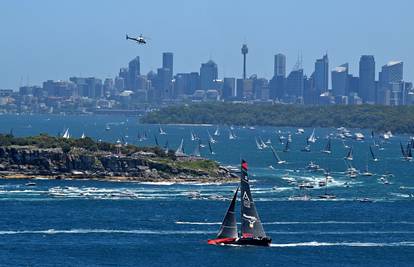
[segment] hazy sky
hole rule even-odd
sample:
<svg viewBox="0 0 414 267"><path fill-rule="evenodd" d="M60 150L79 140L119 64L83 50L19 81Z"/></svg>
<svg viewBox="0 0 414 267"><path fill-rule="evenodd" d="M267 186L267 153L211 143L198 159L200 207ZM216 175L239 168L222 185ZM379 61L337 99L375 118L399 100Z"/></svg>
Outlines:
<svg viewBox="0 0 414 267"><path fill-rule="evenodd" d="M174 72L199 71L200 63L212 59L218 64L220 77L227 76L240 77L242 73L241 45L246 42L249 48L247 73L271 78L273 72L273 55L280 52L287 55L287 72L291 70L300 52L303 56L303 67L309 76L312 72L315 59L328 52L331 68L349 61L351 73L357 74L360 54L374 54L378 70L389 60L404 60L405 80L414 81L414 0L287 0L283 1L211 0L173 0L156 1L124 0L120 1L100 0L0 0L0 88L16 89L22 84L40 85L42 81L49 79L68 79L71 75L94 76L101 78L114 77L121 66L126 66L129 60L138 55L141 57L141 72L146 73L162 64L161 52L174 52ZM147 46L139 46L125 40L125 33L148 36L152 38Z"/></svg>

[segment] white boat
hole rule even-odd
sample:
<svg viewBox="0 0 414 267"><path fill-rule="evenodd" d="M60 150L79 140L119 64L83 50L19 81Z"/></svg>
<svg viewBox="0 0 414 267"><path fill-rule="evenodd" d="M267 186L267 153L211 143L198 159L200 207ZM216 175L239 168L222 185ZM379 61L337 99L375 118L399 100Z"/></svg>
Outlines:
<svg viewBox="0 0 414 267"><path fill-rule="evenodd" d="M185 156L186 156L184 152L183 146L184 144L184 140L182 139L180 144L176 151L175 150L175 155L180 157Z"/></svg>
<svg viewBox="0 0 414 267"><path fill-rule="evenodd" d="M358 132L354 134L354 139L357 141L361 141L365 139L365 136L361 133Z"/></svg>
<svg viewBox="0 0 414 267"><path fill-rule="evenodd" d="M271 149L275 159L276 159L276 163L280 165L281 164L283 164L287 162L285 161L280 159L280 158L276 151L273 147L274 146L270 146Z"/></svg>
<svg viewBox="0 0 414 267"><path fill-rule="evenodd" d="M214 136L219 136L220 134L219 126L217 126L215 132L214 131Z"/></svg>
<svg viewBox="0 0 414 267"><path fill-rule="evenodd" d="M296 132L296 134L302 134L306 131L302 128L298 128Z"/></svg>
<svg viewBox="0 0 414 267"><path fill-rule="evenodd" d="M162 135L166 135L167 133L163 130L161 126L159 128L159 134Z"/></svg>
<svg viewBox="0 0 414 267"><path fill-rule="evenodd" d="M311 171L318 171L320 170L320 166L316 164L312 161L307 165L306 169L310 170Z"/></svg>
<svg viewBox="0 0 414 267"><path fill-rule="evenodd" d="M314 128L310 137L309 135L308 141L311 143L315 143L316 141L315 130Z"/></svg>
<svg viewBox="0 0 414 267"><path fill-rule="evenodd" d="M210 143L215 144L217 142L211 135L208 130L207 130L209 141Z"/></svg>
<svg viewBox="0 0 414 267"><path fill-rule="evenodd" d="M69 128L67 128L62 137L62 138L67 139L69 139L71 137L69 132Z"/></svg>
<svg viewBox="0 0 414 267"><path fill-rule="evenodd" d="M236 137L231 129L229 131L229 140L234 140Z"/></svg>
<svg viewBox="0 0 414 267"><path fill-rule="evenodd" d="M80 138L83 139L87 138L86 137L86 136L83 132Z"/></svg>

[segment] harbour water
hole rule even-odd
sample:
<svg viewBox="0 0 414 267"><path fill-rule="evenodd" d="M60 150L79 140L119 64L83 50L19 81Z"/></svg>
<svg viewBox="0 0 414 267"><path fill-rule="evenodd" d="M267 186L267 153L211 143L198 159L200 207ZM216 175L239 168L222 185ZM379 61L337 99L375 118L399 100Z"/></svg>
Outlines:
<svg viewBox="0 0 414 267"><path fill-rule="evenodd" d="M220 126L220 136L213 136L218 142L212 145L216 155L211 155L207 146L200 151L203 156L217 160L223 165L238 166L242 157L249 162L252 193L266 232L273 240L271 248L245 247L219 247L206 245L206 240L215 236L236 184L161 184L66 180L36 180L34 186L27 186L27 180L0 180L0 266L300 266L412 266L414 259L414 216L412 209L414 202L414 163L401 159L400 141L404 144L409 140L409 135L397 135L380 145L383 149L374 148L378 162L370 161L369 146L373 143L369 130L351 130L365 134L365 141L345 140L345 145L353 148L353 166L359 170L364 170L367 164L373 176L350 178L345 173L347 167L343 159L348 151L340 139L332 138L332 154L320 153L326 143L325 137L336 129L315 129L316 134L319 138L308 153L300 151L313 129L305 129L305 134L295 134L296 129L269 127L235 127L236 139L230 141L228 127ZM23 136L45 133L55 135L67 128L73 136L78 137L83 133L94 138L114 142L119 139L138 145L154 145L156 135L161 147L168 141L170 149L175 149L183 138L186 152L192 153L197 143L190 140L191 131L201 137L202 143L207 144L208 131L212 136L217 126L163 125L166 135L158 135L159 125L142 125L134 118L107 116L22 116L2 115L0 119L0 132ZM324 200L319 198L326 190L317 184L325 179L324 172L311 172L305 169L310 160L330 171L333 180L328 183L328 192L337 196L334 200ZM270 138L279 155L287 164L276 165L270 149L257 150L255 139L260 137L265 141ZM284 146L279 143L278 135L287 136L288 131L293 135L289 153L282 152ZM291 180L314 184L314 188L300 190ZM310 202L293 198L305 194L311 196ZM139 142L138 135L147 133L147 140ZM393 174L386 176L387 184L380 178L385 174ZM194 191L198 196L192 199Z"/></svg>

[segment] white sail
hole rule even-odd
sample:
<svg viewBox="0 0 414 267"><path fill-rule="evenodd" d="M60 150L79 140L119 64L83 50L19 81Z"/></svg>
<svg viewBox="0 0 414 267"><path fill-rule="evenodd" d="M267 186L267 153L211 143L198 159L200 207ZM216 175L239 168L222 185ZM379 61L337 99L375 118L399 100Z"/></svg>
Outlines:
<svg viewBox="0 0 414 267"><path fill-rule="evenodd" d="M214 136L219 136L220 135L220 131L218 125L214 133Z"/></svg>
<svg viewBox="0 0 414 267"><path fill-rule="evenodd" d="M83 133L82 132L81 139L87 138L85 137L87 136Z"/></svg>
<svg viewBox="0 0 414 267"><path fill-rule="evenodd" d="M70 137L69 129L68 127L62 137L66 139L69 139Z"/></svg>
<svg viewBox="0 0 414 267"><path fill-rule="evenodd" d="M257 149L262 150L263 148L259 142L258 141L256 137L255 140Z"/></svg>
<svg viewBox="0 0 414 267"><path fill-rule="evenodd" d="M167 133L163 130L161 126L159 128L159 134L162 135L166 135Z"/></svg>
<svg viewBox="0 0 414 267"><path fill-rule="evenodd" d="M229 131L229 138L230 140L234 140L235 138L235 137L231 129Z"/></svg>
<svg viewBox="0 0 414 267"><path fill-rule="evenodd" d="M183 149L183 141L184 143L183 139L182 139L180 144L175 153L176 156L183 156L185 155Z"/></svg>
<svg viewBox="0 0 414 267"><path fill-rule="evenodd" d="M209 139L210 142L214 144L215 142L216 144L216 141L211 135L207 129L207 131Z"/></svg>
<svg viewBox="0 0 414 267"><path fill-rule="evenodd" d="M315 131L315 129L313 129L313 131L311 135L308 139L309 142L314 143L316 142Z"/></svg>

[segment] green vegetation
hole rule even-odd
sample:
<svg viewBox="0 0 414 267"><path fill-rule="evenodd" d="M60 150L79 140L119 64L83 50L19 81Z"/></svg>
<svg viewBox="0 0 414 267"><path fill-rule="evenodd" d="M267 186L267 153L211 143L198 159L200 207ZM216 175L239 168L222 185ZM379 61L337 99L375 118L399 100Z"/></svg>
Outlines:
<svg viewBox="0 0 414 267"><path fill-rule="evenodd" d="M97 142L90 138L89 137L76 139L71 138L67 139L60 137L56 137L45 134L41 134L37 136L21 137L16 137L10 134L0 134L0 146L33 146L44 149L55 148L61 148L64 153L67 153L74 150L74 148L80 148L85 151L92 152L102 151L109 152L114 152L118 149L116 144L104 142ZM136 152L152 152L159 156L166 157L172 157L170 154L166 155L163 150L156 147L139 147L132 145L124 145L119 147L123 155L130 155Z"/></svg>
<svg viewBox="0 0 414 267"><path fill-rule="evenodd" d="M338 127L343 126L349 128L361 128L372 129L376 131L390 131L398 133L414 133L414 106L399 106L395 107L371 105L349 105L313 106L272 104L262 104L204 103L168 107L148 114L140 120L144 123L159 123L166 124L170 123L201 124L255 125L262 126L280 126L303 127Z"/></svg>
<svg viewBox="0 0 414 267"><path fill-rule="evenodd" d="M170 158L156 158L155 161L161 163L166 164L172 167L183 169L187 169L198 170L204 171L210 174L213 174L219 167L218 163L212 160L205 159L189 160L184 160L180 161L174 160Z"/></svg>

